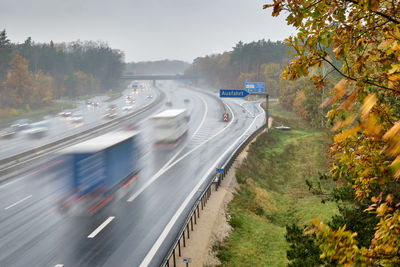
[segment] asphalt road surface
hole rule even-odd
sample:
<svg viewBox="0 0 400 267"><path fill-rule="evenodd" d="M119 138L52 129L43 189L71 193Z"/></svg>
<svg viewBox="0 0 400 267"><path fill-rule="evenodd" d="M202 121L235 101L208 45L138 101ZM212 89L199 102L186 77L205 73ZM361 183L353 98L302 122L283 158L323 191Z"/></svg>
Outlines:
<svg viewBox="0 0 400 267"><path fill-rule="evenodd" d="M85 101L76 102L76 108L71 110L72 114L78 114L83 116L83 121L78 123L73 122L69 117L56 116L52 116L46 119L46 124L48 129L45 136L41 138L32 137L24 131L19 132L12 138L0 138L0 159L6 158L43 145L69 136L94 127L108 121L104 117L110 104L114 104L117 108L116 113L116 118L127 114L147 105L156 98L157 91L152 89L145 83L143 88L137 90L137 93L133 94L131 89L128 89L123 92L123 97L117 99L111 102L105 102L106 97L96 97L90 100L100 103L98 107L87 106ZM123 107L128 105L126 102L126 95L131 95L136 100L134 105L132 105L132 110L127 111L123 110ZM148 98L149 95L153 96L152 98Z"/></svg>
<svg viewBox="0 0 400 267"><path fill-rule="evenodd" d="M163 82L161 88L167 95L166 101L173 102L171 107L164 105L156 112L169 108L186 108L190 114L189 131L184 140L174 148L169 150L154 147L151 137L151 126L149 120L133 121L140 132L141 164L142 170L136 180L127 188L120 192L110 204L90 217L81 205L66 213L60 213L57 209L57 201L64 192L66 184L59 158L48 158L38 166L32 164L25 175L0 185L0 266L111 266L159 266L173 241L194 201L204 188L206 177L218 167L218 162L224 159L249 135L264 123L264 113L257 102L245 102L241 100L225 100L234 114L231 122L223 122L220 106L215 98L209 95L171 83Z"/></svg>

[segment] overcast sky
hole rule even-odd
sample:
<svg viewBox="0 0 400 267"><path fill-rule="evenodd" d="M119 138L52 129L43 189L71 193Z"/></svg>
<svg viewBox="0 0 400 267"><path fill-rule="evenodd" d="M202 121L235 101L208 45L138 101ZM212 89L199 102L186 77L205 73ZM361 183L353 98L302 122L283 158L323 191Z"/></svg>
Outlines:
<svg viewBox="0 0 400 267"><path fill-rule="evenodd" d="M0 30L5 29L12 42L23 42L29 35L36 42L65 42L80 40L99 40L107 42L111 47L122 50L125 54L125 61L131 62L166 59L176 59L191 62L195 57L228 51L239 41L249 42L261 39L282 40L294 32L293 28L289 28L282 17L278 18L271 16L271 10L263 10L262 7L268 0L112 0L0 0Z"/></svg>

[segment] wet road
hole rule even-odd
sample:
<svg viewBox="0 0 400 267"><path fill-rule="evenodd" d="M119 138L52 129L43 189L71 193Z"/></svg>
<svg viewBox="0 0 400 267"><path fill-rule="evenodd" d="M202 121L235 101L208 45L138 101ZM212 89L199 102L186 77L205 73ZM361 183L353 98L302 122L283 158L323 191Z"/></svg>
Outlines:
<svg viewBox="0 0 400 267"><path fill-rule="evenodd" d="M213 97L169 83L163 83L162 89L168 96L173 108L187 108L190 114L189 131L185 139L172 150L158 150L152 145L150 124L147 119L137 122L140 133L141 159L142 170L138 178L109 205L93 216L86 215L86 210L74 210L64 214L57 212L56 202L65 189L65 182L57 158L49 159L38 167L32 169L25 175L5 184L0 184L0 266L159 266L196 197L201 193L209 173L215 170L218 162L227 157L234 148L264 122L264 115L258 103L236 100L227 102L233 113L233 119L229 122L223 122L219 104ZM158 111L168 108L165 104Z"/></svg>
<svg viewBox="0 0 400 267"><path fill-rule="evenodd" d="M78 123L73 122L69 117L55 116L49 117L46 121L48 130L43 138L35 138L30 136L24 131L18 132L14 137L9 139L5 138L0 138L0 159L6 158L43 145L69 136L97 126L108 121L103 116L107 113L107 109L110 104L113 104L117 106L116 117L120 117L147 105L153 101L157 95L157 91L152 89L149 85L145 84L143 88L137 90L137 93L133 94L131 89L124 90L122 97L110 102L105 102L106 97L96 97L91 100L99 103L99 107L87 106L85 101L76 102L76 108L70 111L74 114L78 114L83 116L83 121ZM127 105L126 100L126 95L131 95L136 100L134 105L132 105L132 110L126 111L122 110L123 107ZM153 96L151 99L146 96Z"/></svg>

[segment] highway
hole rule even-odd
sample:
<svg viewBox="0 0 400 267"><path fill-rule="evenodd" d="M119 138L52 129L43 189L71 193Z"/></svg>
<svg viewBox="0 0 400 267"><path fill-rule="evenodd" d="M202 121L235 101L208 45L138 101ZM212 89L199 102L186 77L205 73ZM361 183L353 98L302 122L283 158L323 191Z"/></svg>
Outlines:
<svg viewBox="0 0 400 267"><path fill-rule="evenodd" d="M117 117L121 117L129 112L124 110L123 112L122 107L127 105L125 97L122 97L110 102L105 102L107 96L91 98L90 100L99 103L99 107L87 106L85 101L78 101L73 103L76 104L76 108L69 110L74 114L79 114L83 116L83 121L79 123L72 122L70 118L55 115L53 116L48 116L46 120L45 119L48 130L43 138L35 138L30 136L23 131L17 133L15 137L9 139L5 138L0 138L0 145L1 149L0 154L0 159L6 158L43 145L47 143L55 141L94 127L108 120L102 117L107 113L107 109L109 105L113 104L119 107L116 112ZM152 90L150 86L143 84L145 85L143 89L138 89L136 94L132 95L136 100L132 110L129 111L132 112L148 104L155 99L157 92ZM132 90L127 88L123 93L124 96L130 95ZM147 98L150 94L153 98Z"/></svg>
<svg viewBox="0 0 400 267"><path fill-rule="evenodd" d="M151 138L151 127L147 118L131 121L140 132L141 156L140 160L142 169L138 177L133 183L117 196L115 200L92 216L87 215L86 210L72 210L67 213L60 213L57 209L57 202L65 190L65 182L60 160L56 157L47 159L39 166L32 165L26 174L0 185L0 266L145 266L159 266L168 250L196 196L201 193L209 173L214 171L219 161L227 157L238 144L265 122L264 114L258 102L245 102L239 99L225 100L233 114L231 122L223 122L219 103L215 97L169 82L163 82L160 87L167 95L166 101L170 101L173 108L186 108L190 113L189 131L185 139L172 150L165 150L154 147ZM155 112L169 108L165 104Z"/></svg>

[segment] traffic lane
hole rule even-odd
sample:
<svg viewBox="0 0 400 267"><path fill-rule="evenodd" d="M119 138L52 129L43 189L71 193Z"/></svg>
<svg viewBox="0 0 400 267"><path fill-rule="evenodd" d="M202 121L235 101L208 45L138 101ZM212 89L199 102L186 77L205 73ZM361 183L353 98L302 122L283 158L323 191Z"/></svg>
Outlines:
<svg viewBox="0 0 400 267"><path fill-rule="evenodd" d="M79 247L79 248L85 247L85 239L82 240L82 242L79 242L79 237L78 239L78 244L74 243L76 242L73 243L72 250L70 250L70 253L72 253L72 255L77 255L76 253L80 254L79 253L81 252L81 249L77 250L79 251L74 250L75 247ZM80 257L81 260L78 262L74 262L74 266L82 264L82 261L85 262L86 257ZM91 257L93 257L93 255L92 254L97 252L90 250L86 250L88 255L92 255ZM98 258L95 262L91 262L91 263L89 266L92 264L96 264L96 265L100 263ZM158 212L162 212L166 210L166 208L164 207ZM39 253L37 252L32 252L32 255L37 254ZM70 257L66 257L69 258L76 258L76 256L72 256ZM68 249L68 246L64 244L63 247L66 248L67 247ZM111 250L111 248L107 246L107 250ZM64 261L60 261L63 262L69 262L66 260ZM148 191L142 195L146 195ZM136 214L139 212L135 211L134 213ZM133 227L128 227L128 229L131 229ZM118 237L119 241L121 238L122 237ZM135 201L135 203L140 203L137 201ZM148 234L147 233L146 238L148 238ZM82 223L82 225L85 225L85 223ZM121 236L117 234L116 236ZM143 226L146 226L147 222L146 224ZM144 231L140 231L140 233L142 232ZM65 253L65 249L63 250ZM151 209L154 210L154 209L155 208ZM149 214L152 215L152 213ZM119 217L117 216L116 216L117 218Z"/></svg>
<svg viewBox="0 0 400 267"><path fill-rule="evenodd" d="M55 117L48 119L48 130L43 138L28 137L25 132L18 132L15 138L7 139L0 139L0 145L2 148L0 152L0 159L8 157L36 147L41 146L49 142L55 141L68 136L94 127L104 122L103 115L105 114L108 104L102 103L100 107L93 109L87 109L86 105L80 104L77 108L73 110L73 113L84 115L84 123L73 123L69 118ZM156 92L146 91L138 95L136 103L132 112L150 103L149 100L145 98L145 93L152 93L156 98ZM118 105L121 110L125 103L126 92L124 96L110 103ZM129 114L126 112L119 111L118 116Z"/></svg>
<svg viewBox="0 0 400 267"><path fill-rule="evenodd" d="M8 225L12 225L16 223L15 222L18 222L23 221L21 217L14 217L14 221L11 220L11 223ZM21 232L27 232L22 228L20 228L24 226L20 226L16 229L13 229L16 231L11 231L17 234ZM13 260L8 260L10 256L12 259L12 255L15 255L13 254L10 255L7 255L5 260L2 262L7 262L7 264ZM36 225L28 224L23 224L27 226L25 227L33 228L37 228ZM40 226L43 226L47 224L43 222L45 221L38 221L40 222ZM30 254L33 255L40 255L40 253L36 252L34 252ZM30 219L34 218L34 216L30 216L32 212L28 212L29 216ZM57 180L53 178L50 178L47 180L52 181ZM30 240L29 236L25 236L26 240ZM27 217L26 213L22 216ZM49 228L53 227L54 224L52 224ZM8 231L8 227L3 229L7 229ZM50 233L46 233L47 236ZM64 186L60 186L61 188ZM20 252L16 252L17 254ZM45 175L44 177L46 177ZM46 183L45 181L44 183ZM23 210L25 210L24 208ZM23 214L22 212L21 214ZM5 237L7 237L6 235ZM4 243L6 243L5 241ZM29 263L29 260L28 261Z"/></svg>
<svg viewBox="0 0 400 267"><path fill-rule="evenodd" d="M225 139L218 139L203 148L189 155L159 178L131 203L135 205L139 199L151 198L146 206L147 209L151 205L152 209L162 206L163 214L156 220L162 220L166 226L170 219L183 201L189 193L199 181L202 176L213 166L216 160L224 150L230 143ZM150 266L158 266L174 238L179 229L179 222L184 221L184 216L178 218L178 223L173 228L168 236L169 237L159 250L155 259ZM142 255L142 250L133 252L125 251L125 256L123 253L123 245L114 259L119 259L128 257L125 263L135 262L136 267L136 259ZM158 226L150 225L151 219L148 223L144 222L144 228L147 223L151 236L146 236L146 244L149 238L154 238L154 232L158 232L158 237L165 226L158 228ZM110 258L110 264L118 263ZM154 243L157 239L153 239L150 244ZM184 209L190 209L190 204ZM202 194L200 190L196 195ZM204 164L199 164L199 162L204 162ZM190 203L196 199L194 197ZM170 209L171 205L175 208ZM127 240L127 244L131 241ZM111 264L105 266L112 266Z"/></svg>

